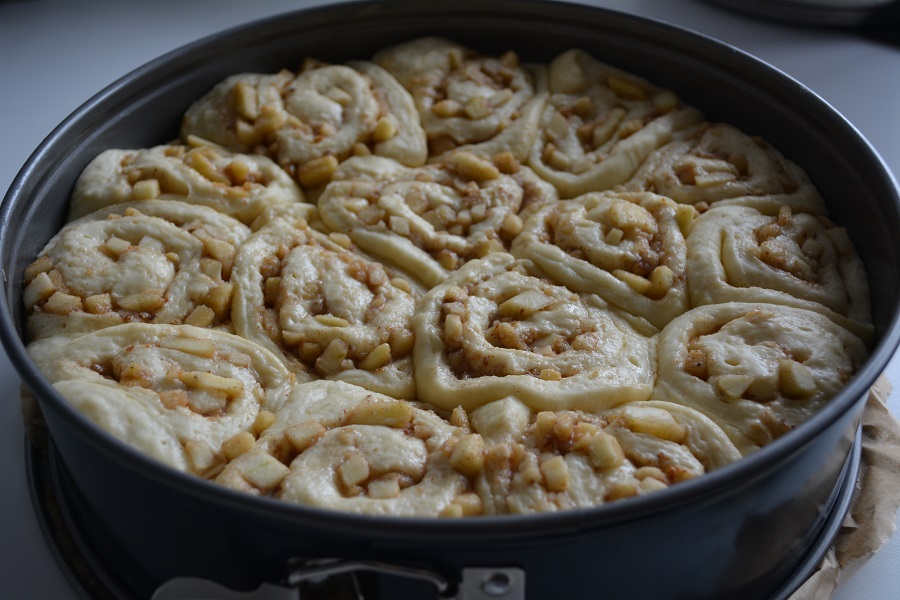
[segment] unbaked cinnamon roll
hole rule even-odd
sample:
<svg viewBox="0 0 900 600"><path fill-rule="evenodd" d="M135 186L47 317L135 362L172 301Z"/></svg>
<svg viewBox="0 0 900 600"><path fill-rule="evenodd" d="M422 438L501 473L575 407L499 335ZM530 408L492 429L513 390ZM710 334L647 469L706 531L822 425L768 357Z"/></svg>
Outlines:
<svg viewBox="0 0 900 600"><path fill-rule="evenodd" d="M233 316L236 332L283 357L290 369L305 381L322 378L343 380L399 398L411 398L414 394L412 363L413 334L410 325L418 294L408 281L391 273L384 266L350 250L352 244L346 236L334 234L330 237L310 228L305 220L282 216L274 218L245 242L236 258L233 277L236 287Z"/></svg>
<svg viewBox="0 0 900 600"><path fill-rule="evenodd" d="M236 220L207 207L175 201L158 200L113 205L70 223L53 238L25 272L23 301L26 307L30 340L59 335L72 336L127 322L182 323L203 327L229 327L232 293L231 273L237 249L251 231Z"/></svg>
<svg viewBox="0 0 900 600"><path fill-rule="evenodd" d="M824 202L802 169L760 138L747 135L734 126L719 123L707 124L693 131L692 135L671 142L651 155L625 186L627 189L651 191L704 210L710 206L735 204L753 207L766 214L777 214L781 206L788 205L793 211L822 215L828 213Z"/></svg>
<svg viewBox="0 0 900 600"><path fill-rule="evenodd" d="M341 166L332 182L319 198L319 213L323 222L330 230L347 234L360 248L430 287L440 283L454 270L469 260L508 249L512 239L522 230L522 215L556 198L554 190L508 154L493 161L465 152L458 152L434 164L414 169L408 169L392 161L371 157L351 159Z"/></svg>
<svg viewBox="0 0 900 600"><path fill-rule="evenodd" d="M491 156L509 150L519 161L526 158L535 135L540 114L547 98L545 66L521 64L516 53L508 52L499 57L485 56L454 42L439 38L428 37L418 39L389 48L378 53L373 60L392 74L412 95L428 139L429 156L433 158L458 149L464 149L483 156Z"/></svg>
<svg viewBox="0 0 900 600"><path fill-rule="evenodd" d="M429 410L341 382L319 381L298 386L283 407L271 416L271 423L260 432L258 441L248 450L231 461L217 478L217 482L252 493L272 495L287 502L357 513L403 516L437 516L455 514L472 494L466 494L469 482L466 476L455 468L451 456L461 436L461 430Z"/></svg>
<svg viewBox="0 0 900 600"><path fill-rule="evenodd" d="M688 238L688 267L692 304L697 305L736 301L749 302L766 302L800 307L822 313L865 340L872 336L869 292L865 269L844 228L837 227L828 218L794 213L785 205L776 216L767 216L750 207L724 206L714 208L698 218Z"/></svg>
<svg viewBox="0 0 900 600"><path fill-rule="evenodd" d="M31 343L29 350L38 367L61 395L101 428L124 442L177 469L204 476L217 472L225 463L222 446L228 447L227 440L251 429L260 412L273 410L284 404L294 382L293 378L276 357L253 343L228 333L184 325L177 326L134 323L109 328L62 343L54 338Z"/></svg>
<svg viewBox="0 0 900 600"><path fill-rule="evenodd" d="M374 154L391 158L409 166L418 166L425 162L427 154L425 135L419 124L418 114L409 93L389 74L377 65L366 61L351 62L345 65L333 65L308 60L296 75L286 71L271 75L245 73L227 78L189 108L183 119L182 137L196 136L230 148L266 154L292 174L304 189L316 189L327 183L339 163L354 154Z"/></svg>
<svg viewBox="0 0 900 600"><path fill-rule="evenodd" d="M527 219L522 232L513 242L511 254L531 260L542 270L573 291L597 294L607 301L660 327L688 309L685 235L697 212L692 208L651 193L605 192L587 194L574 199L548 204Z"/></svg>
<svg viewBox="0 0 900 600"><path fill-rule="evenodd" d="M696 410L667 402L634 402L593 414L576 411L533 411L511 397L475 409L470 416L473 429L482 436L484 447L483 470L477 480L476 489L482 501L485 514L521 514L589 507L665 489L680 482L695 478L741 458L741 454L719 427Z"/></svg>
<svg viewBox="0 0 900 600"><path fill-rule="evenodd" d="M303 194L287 173L265 156L238 154L208 145L189 146L163 145L148 149L128 150L116 149L104 151L87 165L77 181L71 197L69 219L75 219L112 204L152 199L175 200L208 206L248 224L268 207L303 202Z"/></svg>
<svg viewBox="0 0 900 600"><path fill-rule="evenodd" d="M496 253L468 263L423 297L414 321L416 339L414 356L418 399L450 410L460 405L467 411L511 395L537 410L575 409L595 412L620 403L647 399L652 388L654 372L655 329L649 324L618 311L593 294L578 294L545 278L528 260L517 260L507 253Z"/></svg>
<svg viewBox="0 0 900 600"><path fill-rule="evenodd" d="M184 141L193 136L236 152L275 156L272 147L272 135L285 119L282 96L296 75L285 68L276 73L243 73L232 75L219 82L206 94L192 103L181 119L181 137Z"/></svg>
<svg viewBox="0 0 900 600"><path fill-rule="evenodd" d="M658 354L660 358L653 398L690 406L705 414L722 427L742 453L747 454L767 444L808 419L848 382L867 356L866 346L859 338L821 314L799 308L763 303L723 303L695 308L669 323L659 336Z"/></svg>
<svg viewBox="0 0 900 600"><path fill-rule="evenodd" d="M563 198L570 198L589 192L609 189L628 180L651 153L669 142L676 133L700 122L702 117L698 110L683 105L673 92L659 88L639 77L598 61L583 51L571 50L557 57L549 67L549 99L542 113L538 134L529 154L529 164L541 177L554 184Z"/></svg>

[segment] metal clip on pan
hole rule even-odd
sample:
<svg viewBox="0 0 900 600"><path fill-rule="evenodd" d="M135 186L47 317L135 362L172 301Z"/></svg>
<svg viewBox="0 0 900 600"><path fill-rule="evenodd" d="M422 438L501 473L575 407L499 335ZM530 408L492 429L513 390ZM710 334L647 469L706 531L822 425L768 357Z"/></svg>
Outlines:
<svg viewBox="0 0 900 600"><path fill-rule="evenodd" d="M434 585L436 600L525 600L525 572L518 568L463 568L459 584L453 584L437 572L375 562L333 559L304 560L298 559L289 566L289 572L282 585L263 583L255 590L243 592L233 590L207 579L197 578L174 578L157 589L151 600L316 600L320 598L344 598L355 600L365 600L354 574L363 571L428 581Z"/></svg>

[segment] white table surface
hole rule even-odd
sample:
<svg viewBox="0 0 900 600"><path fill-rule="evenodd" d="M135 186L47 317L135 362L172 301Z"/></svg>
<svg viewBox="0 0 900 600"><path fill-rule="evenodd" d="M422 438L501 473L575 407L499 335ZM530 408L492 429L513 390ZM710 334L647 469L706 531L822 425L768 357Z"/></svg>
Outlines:
<svg viewBox="0 0 900 600"><path fill-rule="evenodd" d="M305 6L329 3L282 0L158 0L144 3L120 1L0 0L0 193L5 192L20 167L47 134L75 108L105 86L148 61L172 49L228 27ZM900 175L900 42L891 46L846 32L799 28L747 18L695 0L582 0L582 3L617 9L669 22L709 35L753 54L801 81L845 115L874 146L894 173ZM32 598L70 600L78 597L47 549L30 504L23 457L24 437L18 402L19 378L0 350L0 464L4 481L0 498L0 598ZM898 533L836 592L835 600L895 600L900 597L900 537ZM895 388L900 384L900 359L893 359L887 373ZM900 404L895 393L889 401L893 414L900 415Z"/></svg>

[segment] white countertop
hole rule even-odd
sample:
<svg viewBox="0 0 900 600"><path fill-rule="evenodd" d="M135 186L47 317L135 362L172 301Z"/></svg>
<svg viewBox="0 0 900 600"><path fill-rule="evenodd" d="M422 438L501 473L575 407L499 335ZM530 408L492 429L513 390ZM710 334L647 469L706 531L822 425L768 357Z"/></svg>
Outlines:
<svg viewBox="0 0 900 600"><path fill-rule="evenodd" d="M0 0L0 135L0 195L4 194L17 172L45 136L74 109L105 86L148 61L172 49L228 27L305 6L330 3L295 0L159 0L143 3L116 0L69 2L62 0ZM875 147L896 176L900 174L900 39L893 45L869 40L851 33L799 28L747 18L695 0L582 0L582 3L617 9L661 20L709 35L753 54L799 80L844 114ZM30 504L23 456L24 436L18 401L19 379L5 355L0 352L0 389L5 393L0 408L0 463L5 481L0 499L0 597L69 600L78 597L47 549ZM898 534L839 589L834 599L896 600L900 595L900 534ZM900 359L894 358L887 373L895 388L900 387ZM900 404L895 393L889 402L894 415L900 416Z"/></svg>

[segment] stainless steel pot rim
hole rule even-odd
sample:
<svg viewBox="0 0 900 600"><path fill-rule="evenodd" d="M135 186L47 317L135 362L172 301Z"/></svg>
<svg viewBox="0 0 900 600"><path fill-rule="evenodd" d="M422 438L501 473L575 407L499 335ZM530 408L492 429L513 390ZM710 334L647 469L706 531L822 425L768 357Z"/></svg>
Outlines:
<svg viewBox="0 0 900 600"><path fill-rule="evenodd" d="M650 495L586 509L534 515L491 517L451 520L355 515L286 504L273 499L252 497L173 470L153 460L102 431L71 407L40 374L28 356L19 333L9 288L0 302L0 339L24 382L38 397L64 412L81 437L164 485L176 487L209 501L238 506L252 512L366 532L399 535L397 525L415 523L415 527L401 528L418 536L434 531L450 537L480 535L526 536L538 531L569 532L642 518L708 497L725 488L749 485L778 459L788 458L860 401L884 369L900 343L900 316L894 313L869 358L850 383L823 410L795 430L752 455L702 477ZM301 21L308 27L316 27L316 16L328 16L334 5L303 9L237 26L201 39L170 52L125 75L76 109L41 143L21 169L0 206L0 251L6 264L15 242L14 209L27 204L30 193L37 193L51 175L54 155L90 136L92 112L131 105L141 85L169 79L173 70L181 74L203 59L204 53L222 52L265 31L271 36ZM710 60L725 61L745 77L770 79L779 95L788 95L827 118L828 125L856 144L852 151L868 157L881 179L878 186L888 193L895 211L900 211L898 185L875 150L841 114L800 82L753 56L709 36L647 18L602 8L542 0L515 0L515 19L546 19L545 12L551 5L561 24L601 18L617 27L620 35L640 34L659 43ZM447 3L430 1L358 0L340 6L344 22L405 15L446 15L473 18L501 16L493 4L469 0Z"/></svg>

